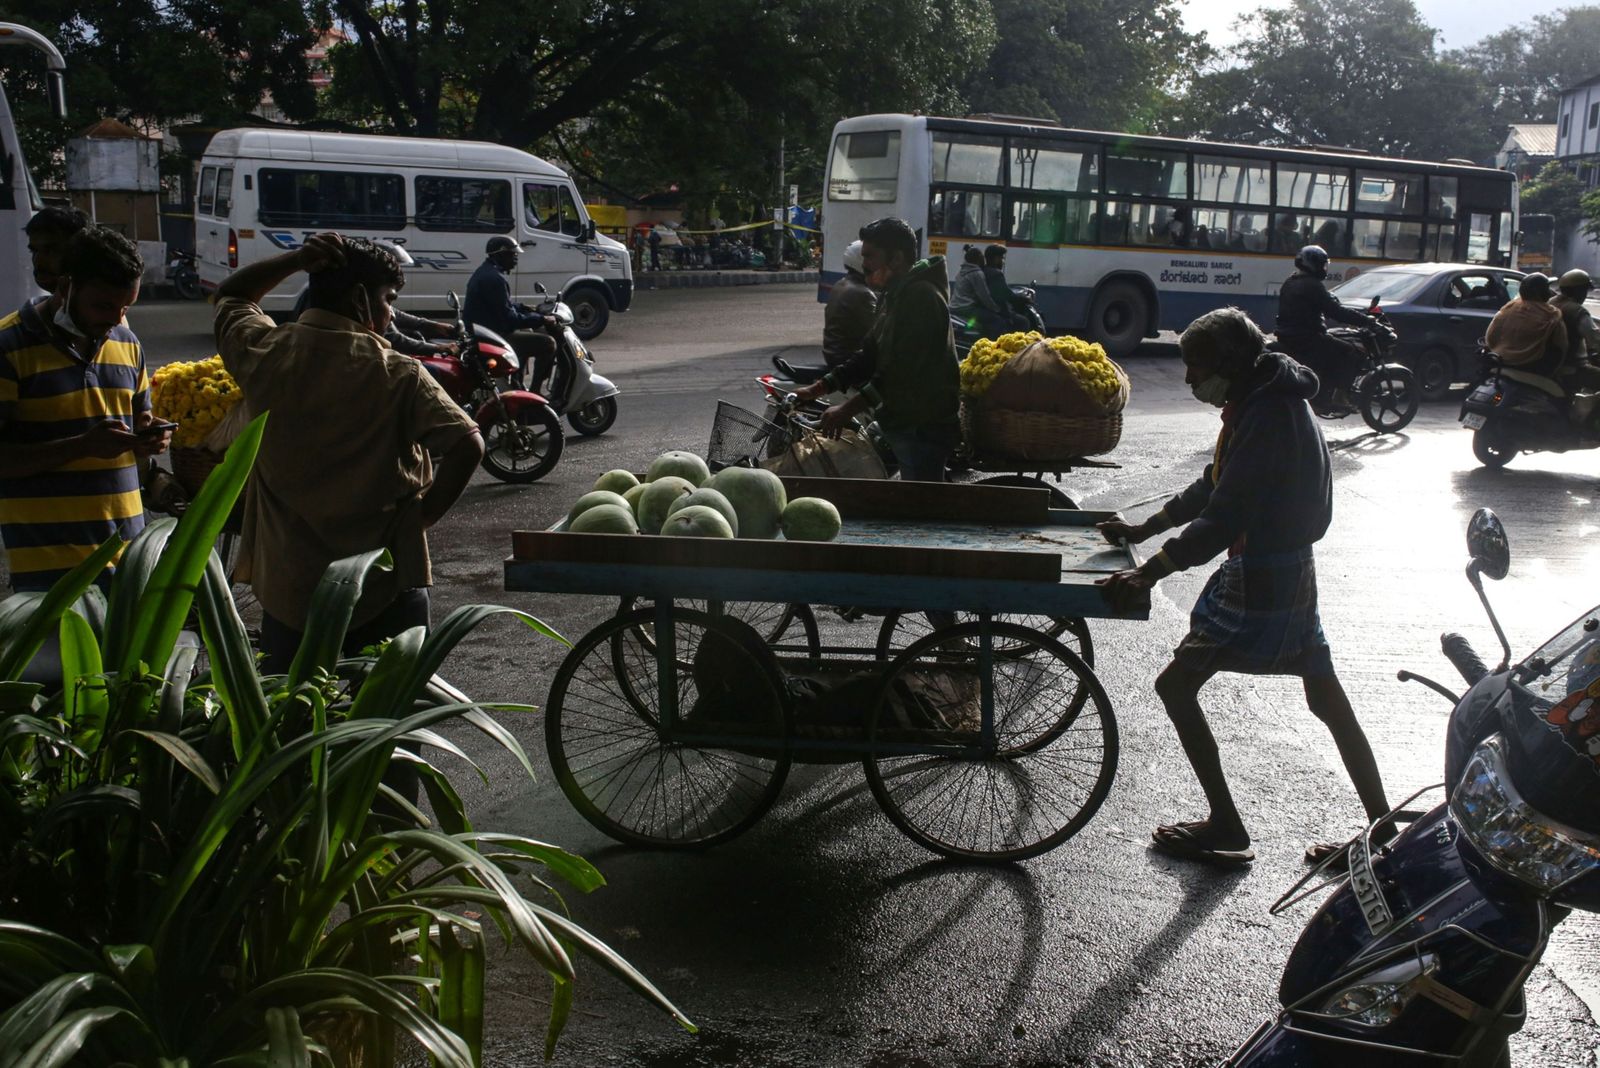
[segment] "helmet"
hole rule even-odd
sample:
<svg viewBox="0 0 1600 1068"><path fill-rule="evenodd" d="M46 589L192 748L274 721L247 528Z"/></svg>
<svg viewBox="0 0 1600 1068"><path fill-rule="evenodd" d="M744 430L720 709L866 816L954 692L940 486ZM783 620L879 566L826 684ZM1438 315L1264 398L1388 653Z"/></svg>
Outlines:
<svg viewBox="0 0 1600 1068"><path fill-rule="evenodd" d="M1540 272L1533 272L1523 277L1519 291L1519 298L1535 302L1547 301L1551 295L1550 279Z"/></svg>
<svg viewBox="0 0 1600 1068"><path fill-rule="evenodd" d="M519 249L518 243L511 238L501 235L497 235L489 239L485 247L485 253L491 255L498 252Z"/></svg>
<svg viewBox="0 0 1600 1068"><path fill-rule="evenodd" d="M858 273L862 273L864 268L863 247L863 242L858 239L846 246L843 255L843 262L846 269Z"/></svg>
<svg viewBox="0 0 1600 1068"><path fill-rule="evenodd" d="M1558 287L1563 290L1575 288L1590 289L1593 285L1590 275L1582 269L1573 269L1563 273L1558 282Z"/></svg>
<svg viewBox="0 0 1600 1068"><path fill-rule="evenodd" d="M1297 268L1305 271L1320 279L1325 278L1330 257L1324 248L1318 245L1309 245L1302 247L1294 260L1294 264Z"/></svg>

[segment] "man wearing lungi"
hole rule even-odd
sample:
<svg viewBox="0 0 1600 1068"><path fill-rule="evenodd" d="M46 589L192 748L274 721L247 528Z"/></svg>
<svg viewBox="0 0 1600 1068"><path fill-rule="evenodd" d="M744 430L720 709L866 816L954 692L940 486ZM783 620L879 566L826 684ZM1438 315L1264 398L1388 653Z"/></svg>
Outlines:
<svg viewBox="0 0 1600 1068"><path fill-rule="evenodd" d="M1105 594L1114 607L1149 590L1164 576L1206 563L1226 551L1226 560L1207 582L1191 613L1191 628L1154 684L1208 800L1208 818L1160 826L1152 833L1156 848L1171 855L1223 865L1245 865L1254 859L1249 836L1229 791L1215 740L1196 697L1217 672L1300 676L1311 712L1329 728L1371 822L1389 811L1374 756L1336 675L1320 623L1312 545L1326 533L1332 514L1330 455L1307 402L1318 390L1316 375L1284 355L1265 351L1265 337L1242 311L1228 307L1197 318L1179 338L1188 383L1197 400L1221 408L1222 425L1212 461L1197 480L1141 524L1107 521L1099 527L1109 541L1139 543L1169 529L1188 525L1142 565L1101 580ZM1338 847L1314 844L1306 853L1317 861Z"/></svg>

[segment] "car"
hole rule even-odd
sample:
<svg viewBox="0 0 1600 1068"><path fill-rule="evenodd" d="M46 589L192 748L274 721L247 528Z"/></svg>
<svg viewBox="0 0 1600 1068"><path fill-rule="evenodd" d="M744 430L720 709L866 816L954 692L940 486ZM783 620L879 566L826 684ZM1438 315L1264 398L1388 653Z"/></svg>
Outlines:
<svg viewBox="0 0 1600 1068"><path fill-rule="evenodd" d="M1414 370L1424 399L1443 398L1454 384L1476 381L1482 370L1479 344L1496 312L1519 293L1522 272L1462 263L1415 263L1379 267L1364 271L1334 287L1331 292L1343 305L1364 311L1376 298L1398 334L1395 358Z"/></svg>

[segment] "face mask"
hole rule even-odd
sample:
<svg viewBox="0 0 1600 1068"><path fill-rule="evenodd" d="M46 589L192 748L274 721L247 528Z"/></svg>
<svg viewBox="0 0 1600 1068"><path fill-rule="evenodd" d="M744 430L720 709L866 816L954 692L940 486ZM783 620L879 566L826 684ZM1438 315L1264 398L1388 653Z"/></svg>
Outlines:
<svg viewBox="0 0 1600 1068"><path fill-rule="evenodd" d="M1226 404L1228 394L1231 383L1220 375L1213 374L1200 382L1192 385L1191 390L1195 398L1202 403L1220 408Z"/></svg>
<svg viewBox="0 0 1600 1068"><path fill-rule="evenodd" d="M87 334L81 330L72 318L68 309L70 300L70 286L66 286L60 295L53 317L53 322L59 329L73 337L80 339L87 339Z"/></svg>

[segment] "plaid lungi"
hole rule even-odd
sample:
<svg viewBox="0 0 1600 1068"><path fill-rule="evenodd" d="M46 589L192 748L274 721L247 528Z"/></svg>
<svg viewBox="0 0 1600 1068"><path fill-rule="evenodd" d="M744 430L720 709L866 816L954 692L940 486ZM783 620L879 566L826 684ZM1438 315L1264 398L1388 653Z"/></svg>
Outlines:
<svg viewBox="0 0 1600 1068"><path fill-rule="evenodd" d="M1291 675L1311 677L1333 673L1330 651L1320 623L1313 552L1309 547L1277 553L1246 553L1230 558L1210 577L1191 613L1191 630L1175 650L1175 661L1193 671Z"/></svg>

